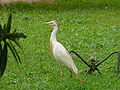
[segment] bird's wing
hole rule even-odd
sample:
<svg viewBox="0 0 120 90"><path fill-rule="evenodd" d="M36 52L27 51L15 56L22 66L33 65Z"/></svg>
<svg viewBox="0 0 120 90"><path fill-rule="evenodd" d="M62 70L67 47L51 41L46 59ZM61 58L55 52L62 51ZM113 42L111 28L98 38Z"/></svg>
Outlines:
<svg viewBox="0 0 120 90"><path fill-rule="evenodd" d="M73 71L74 68L74 72L77 72L77 69L72 59L72 58L69 53L63 46L61 43L57 42L53 49L53 52L54 56L59 63L66 66L67 67Z"/></svg>

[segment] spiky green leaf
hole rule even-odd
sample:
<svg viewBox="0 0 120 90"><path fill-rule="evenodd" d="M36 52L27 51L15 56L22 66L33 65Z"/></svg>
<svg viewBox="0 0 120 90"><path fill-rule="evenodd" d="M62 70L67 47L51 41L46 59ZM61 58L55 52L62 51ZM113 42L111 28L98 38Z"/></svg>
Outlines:
<svg viewBox="0 0 120 90"><path fill-rule="evenodd" d="M10 14L8 18L7 27L7 33L10 33L12 20L12 14Z"/></svg>
<svg viewBox="0 0 120 90"><path fill-rule="evenodd" d="M16 54L16 53L11 45L12 44L10 44L7 42L5 42L11 51L17 63L21 63L21 62L18 58Z"/></svg>
<svg viewBox="0 0 120 90"><path fill-rule="evenodd" d="M19 43L15 40L13 40L16 45L23 51L23 50Z"/></svg>
<svg viewBox="0 0 120 90"><path fill-rule="evenodd" d="M3 32L6 33L7 33L7 28L5 23L3 27Z"/></svg>
<svg viewBox="0 0 120 90"><path fill-rule="evenodd" d="M2 74L2 46L0 42L0 77L2 76L1 72Z"/></svg>
<svg viewBox="0 0 120 90"><path fill-rule="evenodd" d="M17 29L16 29L12 32L15 33L16 33Z"/></svg>
<svg viewBox="0 0 120 90"><path fill-rule="evenodd" d="M19 37L26 39L28 37L23 33L19 33Z"/></svg>
<svg viewBox="0 0 120 90"><path fill-rule="evenodd" d="M26 34L25 36L24 33L11 33L7 34L6 40L7 39L12 40L14 40L22 38L26 38Z"/></svg>
<svg viewBox="0 0 120 90"><path fill-rule="evenodd" d="M9 42L11 46L11 47L15 53L16 56L19 63L21 63L21 60L19 54L18 55L17 51L14 46L11 42L10 40Z"/></svg>
<svg viewBox="0 0 120 90"><path fill-rule="evenodd" d="M0 35L2 31L2 27L0 23Z"/></svg>
<svg viewBox="0 0 120 90"><path fill-rule="evenodd" d="M0 39L1 37L2 31L2 27L0 23Z"/></svg>
<svg viewBox="0 0 120 90"><path fill-rule="evenodd" d="M2 55L1 53L2 57L1 55L0 66L0 77L2 77L6 68L7 62L7 56L8 52L7 45L5 42L4 47L2 51Z"/></svg>
<svg viewBox="0 0 120 90"><path fill-rule="evenodd" d="M21 63L21 60L19 55L17 51L12 42L14 42L18 47L22 49L22 48L17 41L17 39L22 38L26 38L26 35L23 33L17 33L16 30L18 29L15 29L13 33L10 33L11 29L12 18L12 14L10 14L8 18L8 20L7 24L4 24L3 27L0 23L0 76L1 78L5 70L7 62L7 58L8 50L7 48L9 48L11 51L17 63ZM1 44L1 41L5 43L3 44ZM3 45L5 46L2 46Z"/></svg>
<svg viewBox="0 0 120 90"><path fill-rule="evenodd" d="M2 46L0 41L0 62L1 62L2 50Z"/></svg>

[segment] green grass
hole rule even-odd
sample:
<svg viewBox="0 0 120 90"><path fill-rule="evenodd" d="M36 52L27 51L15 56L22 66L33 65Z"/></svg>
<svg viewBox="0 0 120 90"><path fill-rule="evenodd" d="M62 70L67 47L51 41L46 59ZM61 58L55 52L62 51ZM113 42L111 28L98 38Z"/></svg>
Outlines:
<svg viewBox="0 0 120 90"><path fill-rule="evenodd" d="M53 28L49 26L44 25L40 24L47 21L58 20L60 29L58 33L57 32L57 37L58 41L62 43L69 51L74 50L78 52L81 56L88 60L90 56L95 56L98 60L102 60L105 56L114 51L120 51L120 9L119 4L120 6L120 0L95 0L97 1L91 0L80 0L82 1L76 0L77 1L72 0L71 2L67 1L52 3L45 3L47 2L41 4L37 3L33 3L31 4L19 2L10 4L6 7L0 9L0 23L3 24L7 19L9 13L12 12L13 14L13 22L12 26L13 30L18 27L19 32L25 32L28 38L24 40L20 40L21 45L24 49L24 53L18 50L22 60L22 65L18 66L13 57L10 51L9 56L7 68L4 75L0 80L0 90L58 90L95 90L97 89L102 90L106 89L107 90L120 90L120 80L115 72L115 68L109 69L107 67L117 67L117 55L115 55L110 58L103 64L99 68L103 75L100 75L96 72L90 75L83 72L78 73L82 80L87 80L83 83L80 83L74 75L72 79L69 76L69 71L64 66L63 71L63 79L62 83L59 79L59 68L56 62L51 54L49 47L49 40L51 32ZM72 55L75 63L79 70L88 68L74 55Z"/></svg>

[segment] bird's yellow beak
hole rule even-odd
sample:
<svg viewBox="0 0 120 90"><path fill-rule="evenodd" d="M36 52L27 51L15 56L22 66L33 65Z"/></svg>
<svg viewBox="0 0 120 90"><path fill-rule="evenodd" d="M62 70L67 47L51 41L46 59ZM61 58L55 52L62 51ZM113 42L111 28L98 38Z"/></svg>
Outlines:
<svg viewBox="0 0 120 90"><path fill-rule="evenodd" d="M49 22L44 22L46 23L41 23L44 24L52 24Z"/></svg>

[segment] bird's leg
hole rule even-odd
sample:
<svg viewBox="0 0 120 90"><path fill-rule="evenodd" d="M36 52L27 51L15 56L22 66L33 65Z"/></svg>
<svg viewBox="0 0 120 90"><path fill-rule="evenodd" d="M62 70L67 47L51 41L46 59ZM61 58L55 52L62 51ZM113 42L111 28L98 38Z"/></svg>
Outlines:
<svg viewBox="0 0 120 90"><path fill-rule="evenodd" d="M81 80L79 76L74 72L75 76L77 77L80 82L86 82L83 80Z"/></svg>
<svg viewBox="0 0 120 90"><path fill-rule="evenodd" d="M70 70L69 69L70 73L69 77L72 77L72 71Z"/></svg>
<svg viewBox="0 0 120 90"><path fill-rule="evenodd" d="M62 66L60 64L60 80L62 80Z"/></svg>
<svg viewBox="0 0 120 90"><path fill-rule="evenodd" d="M62 70L60 73L60 80L62 80Z"/></svg>

